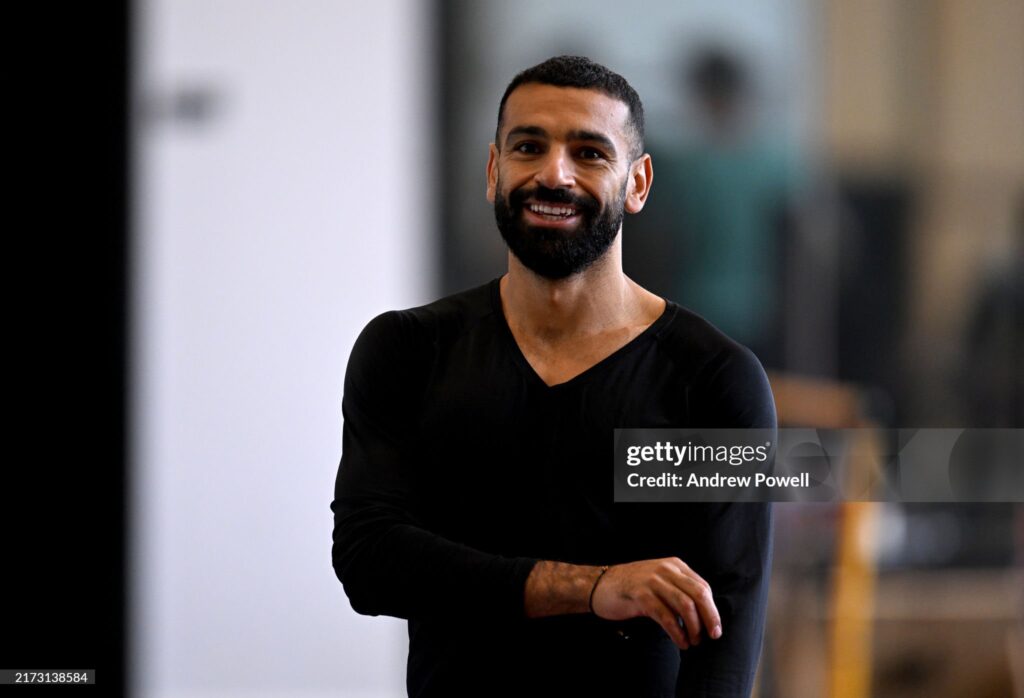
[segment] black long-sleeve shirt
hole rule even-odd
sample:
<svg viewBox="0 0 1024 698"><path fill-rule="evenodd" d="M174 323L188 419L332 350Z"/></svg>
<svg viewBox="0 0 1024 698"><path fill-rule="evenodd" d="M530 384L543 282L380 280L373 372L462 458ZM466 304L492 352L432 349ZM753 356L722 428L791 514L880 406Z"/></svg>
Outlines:
<svg viewBox="0 0 1024 698"><path fill-rule="evenodd" d="M345 380L343 450L335 491L333 565L356 612L408 618L410 638L407 683L410 696L511 695L748 696L761 647L771 554L771 512L769 504L613 503L613 429L621 427L775 428L775 413L770 388L757 358L694 314L670 302L662 316L632 342L566 383L547 387L522 355L505 321L497 281L416 309L384 313L366 326L353 349ZM582 614L528 620L524 612L524 584L535 563L541 558L594 566L670 556L680 557L710 583L722 619L723 637L680 652L660 627L647 618L613 622Z"/></svg>

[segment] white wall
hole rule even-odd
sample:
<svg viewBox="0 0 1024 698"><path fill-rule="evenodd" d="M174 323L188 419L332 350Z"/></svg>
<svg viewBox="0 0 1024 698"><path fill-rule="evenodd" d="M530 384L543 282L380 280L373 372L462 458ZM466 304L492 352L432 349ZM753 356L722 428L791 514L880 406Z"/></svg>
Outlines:
<svg viewBox="0 0 1024 698"><path fill-rule="evenodd" d="M255 695L395 695L404 692L405 624L392 619L359 617L352 612L330 566L331 499L340 446L340 399L344 364L357 332L378 311L426 302L433 293L433 200L428 175L432 65L425 3L407 0L348 3L329 0L141 0L138 5L135 51L136 88L133 420L134 538L130 560L135 589L131 646L135 693L142 696ZM209 96L205 118L173 118L175 95L192 90Z"/></svg>

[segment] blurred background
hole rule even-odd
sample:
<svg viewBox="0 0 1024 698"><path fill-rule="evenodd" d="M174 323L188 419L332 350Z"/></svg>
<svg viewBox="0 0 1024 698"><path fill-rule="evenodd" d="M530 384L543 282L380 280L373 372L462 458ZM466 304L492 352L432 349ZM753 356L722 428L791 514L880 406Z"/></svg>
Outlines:
<svg viewBox="0 0 1024 698"><path fill-rule="evenodd" d="M558 53L585 54L626 76L645 101L655 176L649 207L624 224L626 273L655 291L691 308L755 350L770 373L782 425L822 427L1024 427L1024 3L1019 0L703 0L643 3L437 0L245 2L241 0L137 0L113 4L105 37L80 54L108 73L78 77L114 89L103 95L106 169L78 178L104 207L94 225L112 231L87 253L107 291L96 299L108 322L80 333L100 362L111 418L88 422L107 437L102 477L74 480L87 496L63 495L66 515L107 512L88 533L94 543L77 592L103 640L63 655L71 663L99 665L108 685L137 696L328 695L404 695L405 623L353 613L330 567L331 499L339 452L341 384L348 352L363 324L385 309L418 305L502 274L506 256L485 198L484 166L501 93L516 72ZM1024 687L1024 504L872 504L779 504L769 628L757 688L758 696L1023 696ZM41 633L10 657L48 657ZM48 628L66 622L52 611Z"/></svg>

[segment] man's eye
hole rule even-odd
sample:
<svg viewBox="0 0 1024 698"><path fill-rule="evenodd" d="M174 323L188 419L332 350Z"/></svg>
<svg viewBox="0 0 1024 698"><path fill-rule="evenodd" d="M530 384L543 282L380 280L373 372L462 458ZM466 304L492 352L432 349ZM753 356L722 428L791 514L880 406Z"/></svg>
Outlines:
<svg viewBox="0 0 1024 698"><path fill-rule="evenodd" d="M582 148L579 152L580 158L590 160L595 159L601 159L605 156L601 152L593 148Z"/></svg>
<svg viewBox="0 0 1024 698"><path fill-rule="evenodd" d="M523 142L518 144L514 147L514 151L525 154L537 154L539 151L539 147L535 143L527 142Z"/></svg>

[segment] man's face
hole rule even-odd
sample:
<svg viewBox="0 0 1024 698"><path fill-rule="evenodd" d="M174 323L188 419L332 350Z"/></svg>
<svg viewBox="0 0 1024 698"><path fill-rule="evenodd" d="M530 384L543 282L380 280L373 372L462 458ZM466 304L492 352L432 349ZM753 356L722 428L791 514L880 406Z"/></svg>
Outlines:
<svg viewBox="0 0 1024 698"><path fill-rule="evenodd" d="M640 205L628 205L632 171L629 155L628 106L598 91L528 83L515 89L507 99L499 143L492 145L488 168L488 199L493 202L498 228L513 254L530 270L549 279L561 279L582 271L605 254L617 236L626 210L639 210Z"/></svg>

